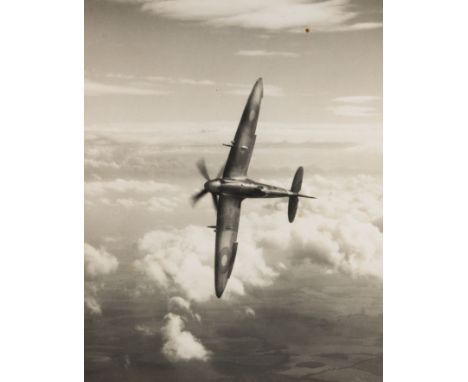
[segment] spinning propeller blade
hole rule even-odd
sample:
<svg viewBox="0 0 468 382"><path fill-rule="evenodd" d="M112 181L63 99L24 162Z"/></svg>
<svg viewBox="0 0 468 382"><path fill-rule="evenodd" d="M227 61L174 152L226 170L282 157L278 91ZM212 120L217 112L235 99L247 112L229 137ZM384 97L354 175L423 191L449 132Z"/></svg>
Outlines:
<svg viewBox="0 0 468 382"><path fill-rule="evenodd" d="M195 194L191 197L192 205L195 205L208 191L207 192L204 188L197 193Z"/></svg>
<svg viewBox="0 0 468 382"><path fill-rule="evenodd" d="M211 180L206 166L205 160L202 157L201 159L197 161L196 165L200 173L205 179L205 180L209 182ZM210 192L206 189L202 189L191 197L192 206L193 206L206 194ZM217 211L218 199L216 195L217 194L211 193L213 204ZM223 172L224 170L224 166L220 170L218 176L218 178L222 177Z"/></svg>
<svg viewBox="0 0 468 382"><path fill-rule="evenodd" d="M196 164L199 171L204 178L208 181L210 180L210 179L206 166L205 160L202 158Z"/></svg>
<svg viewBox="0 0 468 382"><path fill-rule="evenodd" d="M217 178L222 178L223 176L225 165L223 165L220 169L217 175Z"/></svg>

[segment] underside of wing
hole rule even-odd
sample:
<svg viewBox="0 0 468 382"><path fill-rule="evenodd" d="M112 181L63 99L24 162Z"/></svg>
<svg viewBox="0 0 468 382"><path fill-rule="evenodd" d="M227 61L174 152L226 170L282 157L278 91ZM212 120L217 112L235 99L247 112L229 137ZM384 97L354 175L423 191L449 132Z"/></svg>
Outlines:
<svg viewBox="0 0 468 382"><path fill-rule="evenodd" d="M237 237L240 215L241 199L231 196L225 195L221 195L219 199L218 206L216 232L215 259L215 288L217 297L221 297L223 293L233 268L237 250Z"/></svg>
<svg viewBox="0 0 468 382"><path fill-rule="evenodd" d="M255 84L251 92L245 107L235 136L232 145L224 170L223 177L231 178L246 177L250 161L253 151L256 137L255 133L260 109L261 102L263 95L263 83L261 77Z"/></svg>

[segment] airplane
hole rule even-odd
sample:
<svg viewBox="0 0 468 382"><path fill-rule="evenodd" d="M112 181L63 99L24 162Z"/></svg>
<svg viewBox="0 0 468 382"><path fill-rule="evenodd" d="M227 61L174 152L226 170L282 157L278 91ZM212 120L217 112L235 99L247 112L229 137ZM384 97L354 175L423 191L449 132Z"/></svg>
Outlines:
<svg viewBox="0 0 468 382"><path fill-rule="evenodd" d="M304 171L302 166L298 168L293 179L290 191L283 188L257 182L246 177L256 138L255 134L263 92L263 81L260 77L254 85L246 104L237 130L234 139L228 144L222 144L231 148L225 165L218 174L216 178L211 179L208 173L204 159L200 159L197 163L198 170L206 181L202 190L191 197L193 206L207 193L211 193L214 206L217 211L217 219L216 226L208 226L216 231L215 254L215 290L217 298L221 298L232 272L238 247L237 238L240 216L241 203L246 198L277 198L288 197L288 219L291 223L295 220L299 197L315 199L315 197L306 195L300 193Z"/></svg>

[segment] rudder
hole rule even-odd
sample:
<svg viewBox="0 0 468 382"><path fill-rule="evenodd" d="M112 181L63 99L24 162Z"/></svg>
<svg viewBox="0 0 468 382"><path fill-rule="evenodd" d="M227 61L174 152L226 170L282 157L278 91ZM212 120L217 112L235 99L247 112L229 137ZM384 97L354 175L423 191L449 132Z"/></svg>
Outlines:
<svg viewBox="0 0 468 382"><path fill-rule="evenodd" d="M302 184L304 171L302 166L298 168L295 174L291 187L291 191L297 193L300 191Z"/></svg>

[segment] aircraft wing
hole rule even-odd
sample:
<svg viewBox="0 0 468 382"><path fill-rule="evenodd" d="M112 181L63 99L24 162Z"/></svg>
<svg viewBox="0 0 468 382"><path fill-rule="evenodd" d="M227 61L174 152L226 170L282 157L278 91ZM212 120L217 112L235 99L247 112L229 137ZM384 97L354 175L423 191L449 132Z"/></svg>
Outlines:
<svg viewBox="0 0 468 382"><path fill-rule="evenodd" d="M241 203L241 199L230 195L220 195L218 203L216 233L215 258L215 288L217 297L221 297L233 268L237 250L237 236L239 223Z"/></svg>
<svg viewBox="0 0 468 382"><path fill-rule="evenodd" d="M239 178L246 177L251 157L253 152L256 136L255 134L261 102L263 95L263 83L260 77L256 82L251 92L245 107L236 133L231 145L231 149L226 163L223 175L224 178Z"/></svg>

